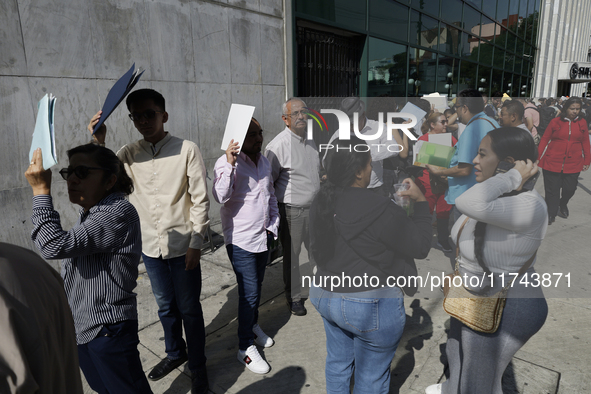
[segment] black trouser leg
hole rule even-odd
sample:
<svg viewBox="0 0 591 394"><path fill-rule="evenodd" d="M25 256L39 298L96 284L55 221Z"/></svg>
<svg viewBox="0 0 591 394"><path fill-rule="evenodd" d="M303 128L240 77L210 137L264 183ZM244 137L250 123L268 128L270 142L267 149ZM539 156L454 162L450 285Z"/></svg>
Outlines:
<svg viewBox="0 0 591 394"><path fill-rule="evenodd" d="M579 173L567 174L562 173L562 191L559 205L562 207L566 207L569 201L573 196L577 188L578 183L578 179L580 172Z"/></svg>
<svg viewBox="0 0 591 394"><path fill-rule="evenodd" d="M561 177L561 173L552 172L544 169L543 172L545 195L545 199L547 206L549 219L551 220L556 217L558 211L560 199Z"/></svg>

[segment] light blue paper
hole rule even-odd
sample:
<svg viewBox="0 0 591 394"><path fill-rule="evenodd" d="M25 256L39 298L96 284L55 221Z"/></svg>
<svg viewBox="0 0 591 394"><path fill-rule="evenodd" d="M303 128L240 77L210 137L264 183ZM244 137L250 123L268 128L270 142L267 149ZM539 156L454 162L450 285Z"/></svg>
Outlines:
<svg viewBox="0 0 591 394"><path fill-rule="evenodd" d="M41 148L43 159L43 168L48 169L57 164L57 156L55 143L54 124L54 111L56 98L52 95L46 95L38 102L38 112L29 155L29 160L32 160L34 151L38 148Z"/></svg>

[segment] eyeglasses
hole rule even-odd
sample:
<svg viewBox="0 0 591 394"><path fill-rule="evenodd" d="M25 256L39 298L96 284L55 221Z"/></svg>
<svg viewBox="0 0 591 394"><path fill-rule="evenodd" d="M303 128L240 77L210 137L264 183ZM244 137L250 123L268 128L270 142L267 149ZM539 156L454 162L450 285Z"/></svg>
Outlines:
<svg viewBox="0 0 591 394"><path fill-rule="evenodd" d="M64 180L68 180L69 177L74 173L78 179L85 179L89 174L89 170L101 170L108 171L108 169L99 167L78 166L74 168L64 168L59 171L59 175L60 174Z"/></svg>
<svg viewBox="0 0 591 394"><path fill-rule="evenodd" d="M442 124L446 124L449 122L446 120L440 120L439 122Z"/></svg>
<svg viewBox="0 0 591 394"><path fill-rule="evenodd" d="M149 109L141 113L136 113L138 112L131 113L128 115L131 120L135 122L135 121L139 121L143 119L151 120L151 119L155 118L156 114L158 113L162 113L165 111L155 111L151 109Z"/></svg>
<svg viewBox="0 0 591 394"><path fill-rule="evenodd" d="M289 114L284 114L285 117L290 116L292 118L298 118L301 114L304 117L308 116L306 111L296 111Z"/></svg>

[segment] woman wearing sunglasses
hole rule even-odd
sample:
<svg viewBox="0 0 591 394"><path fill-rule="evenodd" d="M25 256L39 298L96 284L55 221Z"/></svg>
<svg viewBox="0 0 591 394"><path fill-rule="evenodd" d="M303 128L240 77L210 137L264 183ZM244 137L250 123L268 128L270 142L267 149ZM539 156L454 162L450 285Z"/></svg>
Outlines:
<svg viewBox="0 0 591 394"><path fill-rule="evenodd" d="M33 190L33 229L32 238L45 259L62 259L62 278L74 321L80 366L91 388L100 393L152 393L143 371L137 347L138 342L137 300L133 290L136 286L141 248L141 237L139 217L135 209L125 198L133 189L133 184L117 156L107 148L91 144L76 147L68 151L69 167L61 170L60 175L66 180L70 201L82 207L77 224L68 231L62 229L59 215L54 209L50 192L51 182L51 170L43 170L41 149L36 150L25 175Z"/></svg>

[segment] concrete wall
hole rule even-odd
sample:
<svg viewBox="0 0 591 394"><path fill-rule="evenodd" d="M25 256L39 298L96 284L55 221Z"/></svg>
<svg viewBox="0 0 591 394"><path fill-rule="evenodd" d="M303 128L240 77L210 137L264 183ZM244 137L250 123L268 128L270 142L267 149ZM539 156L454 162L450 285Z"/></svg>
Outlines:
<svg viewBox="0 0 591 394"><path fill-rule="evenodd" d="M586 62L591 34L591 0L541 0L540 32L538 40L538 55L534 75L534 84L533 97L555 97L557 92L558 72L561 61L580 62ZM586 90L586 83L573 84L570 95L579 96Z"/></svg>
<svg viewBox="0 0 591 394"><path fill-rule="evenodd" d="M57 96L55 123L59 163L54 169L52 193L64 227L69 228L76 221L78 208L69 203L65 184L56 172L67 165L66 150L89 141L86 125L91 116L100 109L107 93L115 81L134 63L146 70L136 88L150 87L159 91L165 96L170 117L165 129L174 135L195 141L201 148L210 177L216 159L223 153L219 148L231 102L257 106L255 115L262 123L267 142L284 127L280 117L281 106L285 95L284 0L224 0L220 1L180 0L1 0L0 5L0 112L3 140L0 153L0 207L2 214L0 241L31 247L30 236L31 191L23 174L29 164L28 155L39 100L47 91ZM108 119L107 146L114 150L140 137L127 116L127 110L123 103ZM214 223L219 222L219 206L213 203L210 213Z"/></svg>

